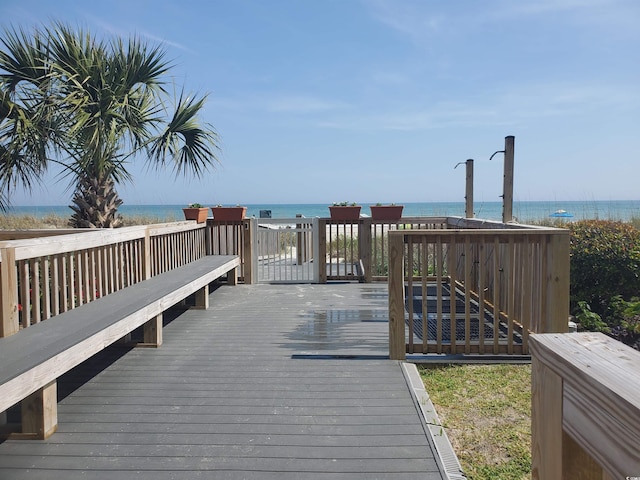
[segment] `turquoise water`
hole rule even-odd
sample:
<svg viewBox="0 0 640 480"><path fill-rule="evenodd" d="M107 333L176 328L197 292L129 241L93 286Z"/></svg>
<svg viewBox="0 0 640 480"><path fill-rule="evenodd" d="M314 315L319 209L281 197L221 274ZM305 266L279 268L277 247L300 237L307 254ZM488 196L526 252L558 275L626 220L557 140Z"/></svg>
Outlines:
<svg viewBox="0 0 640 480"><path fill-rule="evenodd" d="M571 213L573 220L592 219L622 220L627 221L633 218L640 218L640 200L626 201L555 201L514 202L513 214L519 222L546 219L554 212L561 209ZM292 218L299 214L308 217L329 217L328 204L249 204L247 208L247 216L260 217L260 210L271 210L271 218ZM464 216L465 206L463 202L428 202L424 203L404 203L403 216ZM125 205L118 210L125 216L143 216L169 220L183 219L182 209L184 205ZM71 210L66 206L17 206L11 208L6 214L43 216L53 214L65 217L71 215ZM490 220L502 220L502 202L484 202L475 204L475 217ZM369 205L365 204L362 209L363 214L370 214Z"/></svg>

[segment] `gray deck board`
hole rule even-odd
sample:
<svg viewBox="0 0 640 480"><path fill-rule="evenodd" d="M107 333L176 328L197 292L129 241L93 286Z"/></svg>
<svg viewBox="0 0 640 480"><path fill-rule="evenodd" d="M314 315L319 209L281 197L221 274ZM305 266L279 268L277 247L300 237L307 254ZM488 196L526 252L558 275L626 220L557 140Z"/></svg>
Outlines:
<svg viewBox="0 0 640 480"><path fill-rule="evenodd" d="M59 429L46 441L8 440L0 444L0 480L64 478L102 480L235 479L443 479L440 465L399 363L383 359L388 354L385 285L332 284L326 285L287 285L223 286L212 293L209 311L186 310L165 326L163 346L158 349L110 347L60 379Z"/></svg>

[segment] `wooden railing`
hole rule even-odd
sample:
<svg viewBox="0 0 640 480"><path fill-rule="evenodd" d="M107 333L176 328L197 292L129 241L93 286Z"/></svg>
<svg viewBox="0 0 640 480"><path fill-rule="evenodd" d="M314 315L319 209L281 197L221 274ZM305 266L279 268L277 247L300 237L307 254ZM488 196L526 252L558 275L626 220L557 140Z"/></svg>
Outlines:
<svg viewBox="0 0 640 480"><path fill-rule="evenodd" d="M600 333L582 333L531 335L532 366L532 478L537 480L562 479L567 480L598 479L604 480L640 478L640 357L640 352Z"/></svg>
<svg viewBox="0 0 640 480"><path fill-rule="evenodd" d="M548 229L509 226L502 229L397 230L389 232L389 300L390 356L395 359L404 359L407 353L428 353L529 354L529 332L566 332L569 309L569 231L564 229ZM476 225L464 222L467 227Z"/></svg>
<svg viewBox="0 0 640 480"><path fill-rule="evenodd" d="M386 281L388 274L388 238L389 232L397 230L430 229L438 229L447 228L447 217L403 217L399 222L393 222L375 221L370 218L361 218L355 222L336 221L326 218L319 219L320 239L320 262L325 261L324 268L320 268L322 281L345 280L355 280L362 274L365 282L378 281Z"/></svg>
<svg viewBox="0 0 640 480"><path fill-rule="evenodd" d="M238 273L238 280L247 284L254 283L255 279L252 271L253 237L251 230L253 224L249 219L237 221L218 221L209 219L207 222L207 238L206 243L208 252L212 254L231 255L238 255L241 260L241 266Z"/></svg>
<svg viewBox="0 0 640 480"><path fill-rule="evenodd" d="M167 224L129 227L110 230L84 230L78 233L0 242L0 300L2 319L0 323L0 336L11 335L19 330L103 296L197 259L206 254L205 225L192 222L178 222Z"/></svg>

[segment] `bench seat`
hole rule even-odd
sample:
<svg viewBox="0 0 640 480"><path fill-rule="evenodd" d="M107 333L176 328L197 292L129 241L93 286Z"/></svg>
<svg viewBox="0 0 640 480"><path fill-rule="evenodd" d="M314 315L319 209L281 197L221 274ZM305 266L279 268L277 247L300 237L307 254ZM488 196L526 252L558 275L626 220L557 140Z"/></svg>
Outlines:
<svg viewBox="0 0 640 480"><path fill-rule="evenodd" d="M229 283L236 284L240 259L236 255L211 255L120 290L24 329L14 335L0 339L0 413L24 399L22 415L22 430L28 437L45 438L55 431L57 424L57 408L56 379L60 376L139 327L144 326L145 343L159 346L162 342L162 312L195 293L197 307L208 308L208 284L227 273Z"/></svg>

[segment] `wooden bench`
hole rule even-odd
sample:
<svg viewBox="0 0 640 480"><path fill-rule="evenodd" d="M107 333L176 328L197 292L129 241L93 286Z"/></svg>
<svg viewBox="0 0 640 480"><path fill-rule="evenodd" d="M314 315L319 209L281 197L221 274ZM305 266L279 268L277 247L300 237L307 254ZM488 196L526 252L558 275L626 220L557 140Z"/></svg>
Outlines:
<svg viewBox="0 0 640 480"><path fill-rule="evenodd" d="M240 265L240 257L233 255L211 255L128 287L24 329L13 335L0 339L0 412L4 412L21 401L21 432L10 433L12 437L45 439L57 429L57 378L105 348L142 326L145 345L158 346L162 345L162 317L165 310L195 293L195 308L208 308L209 284L225 274L229 284L237 284L237 270Z"/></svg>

